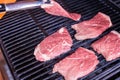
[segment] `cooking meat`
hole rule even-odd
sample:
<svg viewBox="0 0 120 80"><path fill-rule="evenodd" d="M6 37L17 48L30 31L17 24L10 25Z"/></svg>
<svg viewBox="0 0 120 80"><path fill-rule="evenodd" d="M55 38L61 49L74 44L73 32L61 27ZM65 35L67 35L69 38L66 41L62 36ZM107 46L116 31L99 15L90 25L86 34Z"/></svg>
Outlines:
<svg viewBox="0 0 120 80"><path fill-rule="evenodd" d="M103 55L106 59L108 61L115 59L119 57L120 57L120 34L118 32L114 31L112 31L112 32L105 36L99 40L93 43L92 46L94 49L95 50L99 53Z"/></svg>
<svg viewBox="0 0 120 80"><path fill-rule="evenodd" d="M72 45L72 41L71 37L66 28L62 28L60 29L56 32L46 38L39 44L37 46L35 49L34 54L37 60L42 61L50 60L51 59L61 54L70 50Z"/></svg>
<svg viewBox="0 0 120 80"><path fill-rule="evenodd" d="M76 30L77 34L76 32L75 37L77 40L82 40L92 38L94 38L101 34L101 33L111 26L112 26L112 24L109 16L106 15L100 12L98 14L91 19L86 21L84 21L74 25L72 25L72 28Z"/></svg>
<svg viewBox="0 0 120 80"><path fill-rule="evenodd" d="M54 72L58 72L60 73L64 76L65 80L77 80L77 79L86 75L93 71L96 67L96 66L99 62L97 59L97 58L94 53L94 52L91 51L87 49L81 47L79 48L71 55L67 57L55 65L53 69L53 74Z"/></svg>
<svg viewBox="0 0 120 80"><path fill-rule="evenodd" d="M76 13L70 13L63 9L60 5L60 3L59 5L56 1L52 0L51 1L51 6L50 4L42 5L41 8L43 8L47 13L58 16L63 16L74 20L77 21L81 18L81 15Z"/></svg>

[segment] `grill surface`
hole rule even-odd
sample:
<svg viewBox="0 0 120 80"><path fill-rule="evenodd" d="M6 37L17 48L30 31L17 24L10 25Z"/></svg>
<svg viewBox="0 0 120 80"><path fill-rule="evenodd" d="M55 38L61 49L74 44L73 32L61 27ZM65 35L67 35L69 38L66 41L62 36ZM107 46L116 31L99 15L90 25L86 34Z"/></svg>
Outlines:
<svg viewBox="0 0 120 80"><path fill-rule="evenodd" d="M74 45L78 45L78 41L77 42L74 37L75 31L70 28L72 24L77 23L67 18L55 16L45 13L43 9L37 8L38 9L23 11L19 11L7 13L5 17L1 20L0 21L0 35L1 41L0 41L2 49L3 49L4 55L8 63L10 68L13 73L14 78L17 80L31 80L29 79L36 80L36 79L43 80L63 80L63 77L58 73L51 74L53 66L46 64L42 62L36 61L33 54L35 46L46 37L49 35L50 35L56 31L60 28L65 26L69 31L74 41ZM82 17L81 21L89 19L93 17L99 11L104 13L110 16L112 21L113 25L116 25L118 28L120 25L119 20L120 22L120 12L113 8L115 6L111 5L110 6L101 0L97 1L98 0L71 0L73 1L65 0L59 0L58 2L67 10L71 12L76 12L82 14ZM81 78L79 79L82 80L105 80L109 79L112 80L114 79L119 80L120 78L120 58L118 58L115 60L108 62L105 60L103 56L96 53L100 62L95 70L88 75ZM91 40L86 40L84 41L79 41L81 43L90 41ZM83 46L91 49L88 45L87 46ZM120 30L120 29L117 29L118 33Z"/></svg>
<svg viewBox="0 0 120 80"><path fill-rule="evenodd" d="M120 0L109 0L118 7L120 8Z"/></svg>

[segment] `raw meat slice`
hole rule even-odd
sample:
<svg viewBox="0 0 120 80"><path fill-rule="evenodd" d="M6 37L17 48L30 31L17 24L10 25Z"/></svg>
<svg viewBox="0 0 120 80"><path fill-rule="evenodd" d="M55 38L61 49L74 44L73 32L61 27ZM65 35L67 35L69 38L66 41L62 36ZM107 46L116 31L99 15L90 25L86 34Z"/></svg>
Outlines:
<svg viewBox="0 0 120 80"><path fill-rule="evenodd" d="M41 8L43 8L47 13L58 16L62 16L67 17L76 21L78 21L81 17L81 15L76 13L70 13L63 9L58 3L53 0L51 2L51 6L50 4L42 5Z"/></svg>
<svg viewBox="0 0 120 80"><path fill-rule="evenodd" d="M37 46L35 49L34 54L37 60L42 61L50 60L51 59L61 54L70 50L72 45L72 41L71 37L66 28L61 28L61 29L51 35L46 38L39 44Z"/></svg>
<svg viewBox="0 0 120 80"><path fill-rule="evenodd" d="M79 48L71 55L67 57L55 65L53 69L53 74L54 72L58 72L60 73L64 76L65 80L77 80L77 79L86 75L93 71L96 67L96 66L99 62L97 59L97 58L94 53L94 52L91 51L87 49L81 47Z"/></svg>
<svg viewBox="0 0 120 80"><path fill-rule="evenodd" d="M110 61L119 57L120 57L120 34L118 32L114 31L111 32L107 35L97 41L92 44L92 46L94 49L95 50L100 54L101 54L105 57L107 61Z"/></svg>
<svg viewBox="0 0 120 80"><path fill-rule="evenodd" d="M100 12L98 14L91 19L86 21L84 21L74 25L72 25L72 28L76 30L77 34L76 32L75 37L77 40L82 40L92 38L94 38L101 34L101 33L111 26L112 26L112 21L111 23L110 17Z"/></svg>

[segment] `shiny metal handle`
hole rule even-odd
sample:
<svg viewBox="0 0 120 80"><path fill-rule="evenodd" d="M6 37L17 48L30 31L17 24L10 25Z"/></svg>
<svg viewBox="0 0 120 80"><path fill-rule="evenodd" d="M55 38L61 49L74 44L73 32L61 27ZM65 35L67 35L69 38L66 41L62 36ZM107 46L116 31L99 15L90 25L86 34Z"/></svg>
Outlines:
<svg viewBox="0 0 120 80"><path fill-rule="evenodd" d="M6 4L5 7L7 12L10 11L15 11L20 10L31 9L37 7L39 7L43 4L48 4L45 2L43 1L45 0L41 1L43 0L39 1L41 0L37 1L21 1L14 3L10 4Z"/></svg>

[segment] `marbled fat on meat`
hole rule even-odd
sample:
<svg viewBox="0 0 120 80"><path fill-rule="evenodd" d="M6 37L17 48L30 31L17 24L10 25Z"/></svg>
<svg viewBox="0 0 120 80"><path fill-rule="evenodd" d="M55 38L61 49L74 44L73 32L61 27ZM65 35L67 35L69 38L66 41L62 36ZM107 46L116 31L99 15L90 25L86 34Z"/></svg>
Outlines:
<svg viewBox="0 0 120 80"><path fill-rule="evenodd" d="M97 41L92 44L92 46L94 49L95 50L100 54L101 54L105 57L107 61L110 61L119 57L120 57L120 34L118 32L114 31L111 32L107 35Z"/></svg>
<svg viewBox="0 0 120 80"><path fill-rule="evenodd" d="M60 73L64 76L65 80L77 80L77 79L86 75L93 71L96 67L96 66L99 62L97 59L97 58L94 53L94 52L84 48L81 47L79 48L71 55L67 57L55 65L53 69L53 74L54 72L58 72Z"/></svg>
<svg viewBox="0 0 120 80"><path fill-rule="evenodd" d="M70 50L72 45L72 41L71 37L66 28L62 28L58 30L58 31L47 37L39 44L37 46L35 49L34 54L37 60L42 61L50 60L51 59L61 54Z"/></svg>
<svg viewBox="0 0 120 80"><path fill-rule="evenodd" d="M57 1L51 0L51 4L42 5L41 8L42 8L48 13L53 15L66 17L74 20L77 21L81 18L81 15L76 13L72 13L68 12L60 6L61 5L56 2Z"/></svg>
<svg viewBox="0 0 120 80"><path fill-rule="evenodd" d="M81 40L93 38L97 37L99 35L108 28L112 26L112 21L111 23L110 17L100 12L98 14L91 19L86 21L81 22L77 24L72 25L72 28L76 30L75 38L78 40Z"/></svg>

